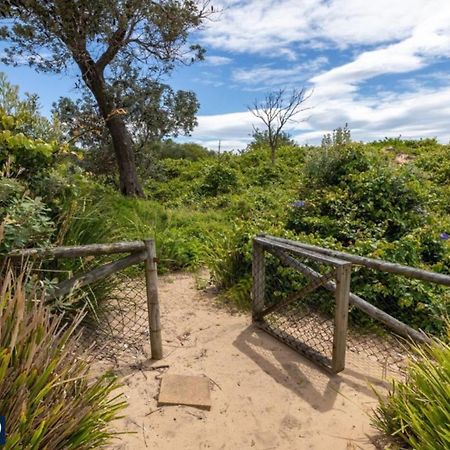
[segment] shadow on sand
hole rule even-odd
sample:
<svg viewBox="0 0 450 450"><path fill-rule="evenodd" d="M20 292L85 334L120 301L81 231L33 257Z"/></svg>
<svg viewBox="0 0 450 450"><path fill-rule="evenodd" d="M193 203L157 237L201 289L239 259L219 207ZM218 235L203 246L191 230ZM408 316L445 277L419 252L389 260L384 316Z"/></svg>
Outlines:
<svg viewBox="0 0 450 450"><path fill-rule="evenodd" d="M390 385L380 377L374 375L375 370L381 374L381 369L363 358L357 361L353 358L347 358L347 368L339 374L335 375L329 373L287 346L253 325L252 324L240 333L233 344L237 349L251 359L267 374L276 382L280 384L305 400L315 409L321 412L325 412L333 408L339 395L346 395L342 393L346 386L363 393L375 400L377 397L372 387L380 387L385 388Z"/></svg>

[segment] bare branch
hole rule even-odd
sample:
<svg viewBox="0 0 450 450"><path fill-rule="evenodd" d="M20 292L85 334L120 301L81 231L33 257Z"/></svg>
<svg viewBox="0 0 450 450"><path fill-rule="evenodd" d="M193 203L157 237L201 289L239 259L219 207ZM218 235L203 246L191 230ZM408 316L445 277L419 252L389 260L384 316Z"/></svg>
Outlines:
<svg viewBox="0 0 450 450"><path fill-rule="evenodd" d="M289 123L295 123L303 120L296 118L299 114L312 108L304 106L307 101L311 98L314 90L306 90L306 87L301 89L293 89L287 96L286 89L281 89L268 93L263 101L255 100L252 105L247 108L254 116L262 121L266 128L273 164L275 163L275 159L278 143L285 127Z"/></svg>

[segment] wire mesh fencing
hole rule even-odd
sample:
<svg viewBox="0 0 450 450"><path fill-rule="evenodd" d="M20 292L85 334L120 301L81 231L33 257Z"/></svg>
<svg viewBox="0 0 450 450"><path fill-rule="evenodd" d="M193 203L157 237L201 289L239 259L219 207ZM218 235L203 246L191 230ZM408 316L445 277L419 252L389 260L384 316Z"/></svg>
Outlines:
<svg viewBox="0 0 450 450"><path fill-rule="evenodd" d="M348 255L269 236L261 236L254 239L253 264L253 318L257 325L318 364L336 373L344 368L344 364L336 363L337 353L353 365L372 370L380 370L385 376L389 372L402 375L412 342L425 342L428 338L420 329L420 323L439 323L438 312L408 304L408 289L421 289L423 281L416 280L413 275L449 285L450 277L403 266ZM352 292L350 281L348 290L342 290L342 281L338 273L345 264L351 264L347 257L362 265L366 263L380 268L356 267L352 281L359 286L358 295ZM400 288L404 290L404 304L394 301L390 292L397 292ZM382 272L385 268L389 271L409 275L409 279ZM347 296L347 302L338 295L340 289L342 296Z"/></svg>
<svg viewBox="0 0 450 450"><path fill-rule="evenodd" d="M334 330L334 318L335 314L334 299L332 295L319 286L311 292L304 292L309 283L306 277L293 269L282 266L277 258L270 254L266 268L266 280L265 293L266 305L274 309L264 315L261 325L264 329L314 361L326 367L331 367L332 361ZM334 270L329 269L326 278L330 279L334 277Z"/></svg>
<svg viewBox="0 0 450 450"><path fill-rule="evenodd" d="M82 323L82 344L93 359L104 360L115 363L122 361L132 364L150 358L160 359L162 352L159 325L159 307L158 300L155 250L153 241L149 241L78 247L62 247L51 249L31 249L14 253L13 260L20 268L26 264L30 285L40 285L43 297L53 311L66 315L68 322L82 312L84 316ZM130 253L125 257L117 256L121 253Z"/></svg>
<svg viewBox="0 0 450 450"><path fill-rule="evenodd" d="M89 321L85 323L83 334L85 344L91 347L91 354L97 359L117 363L123 360L130 362L147 359L151 356L150 345L150 334L144 269L142 264L135 267L132 274L124 272L116 273L99 282L99 286L94 285L89 287L94 295L97 287L102 290L101 297L96 313L91 315ZM105 293L105 286L109 287Z"/></svg>
<svg viewBox="0 0 450 450"><path fill-rule="evenodd" d="M261 239L255 242L253 272L254 282L253 299L259 300L259 304L254 310L254 318L260 327L322 366L336 373L342 370L345 356L345 336L347 325L348 293L350 278L350 265L333 258L325 258L309 252L301 252L296 249ZM323 288L334 280L336 288L333 296ZM316 274L312 280L307 275L309 270Z"/></svg>

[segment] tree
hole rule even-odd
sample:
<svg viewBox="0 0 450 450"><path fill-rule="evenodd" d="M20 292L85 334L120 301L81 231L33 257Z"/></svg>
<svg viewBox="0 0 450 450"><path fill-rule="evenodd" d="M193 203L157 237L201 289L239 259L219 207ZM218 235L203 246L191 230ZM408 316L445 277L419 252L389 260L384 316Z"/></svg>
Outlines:
<svg viewBox="0 0 450 450"><path fill-rule="evenodd" d="M284 129L288 123L299 121L294 119L300 113L311 108L304 107L305 102L311 97L313 91L307 91L304 87L300 90L294 88L287 96L286 89L281 89L268 93L264 100L259 103L257 99L248 109L252 114L263 122L266 128L263 134L267 133L267 139L271 153L271 158L272 164L275 164L276 154L280 141L284 136Z"/></svg>
<svg viewBox="0 0 450 450"><path fill-rule="evenodd" d="M253 139L251 143L247 145L247 150L250 150L261 147L270 147L269 142L269 135L268 130L262 131L255 127L251 136ZM291 137L289 133L282 131L279 136L278 143L278 147L285 146L295 146L296 144L294 140Z"/></svg>
<svg viewBox="0 0 450 450"><path fill-rule="evenodd" d="M133 130L134 140L137 147L141 148L151 141L158 141L166 137L176 137L181 133L189 135L197 124L196 114L200 106L194 92L181 90L174 92L170 86L151 79L143 80L129 80L117 82L114 88L114 99L118 113L122 112L123 118L129 127ZM53 104L53 112L61 123L66 140L70 142L76 142L87 149L94 147L109 146L111 138L96 104L89 93L84 89L82 97L75 100L65 97L61 97L58 102Z"/></svg>
<svg viewBox="0 0 450 450"><path fill-rule="evenodd" d="M127 113L117 101L124 80L132 79L135 86L150 78L170 73L177 62L189 64L203 58L204 49L198 45L187 45L189 33L199 27L212 12L209 1L180 0L8 0L2 10L4 26L0 30L0 37L11 44L6 48L2 61L7 64L27 63L39 71L60 73L75 64L81 73L81 80L91 93L110 135L119 170L120 188L124 195L143 195L137 177L132 138L124 118Z"/></svg>
<svg viewBox="0 0 450 450"><path fill-rule="evenodd" d="M157 162L158 156L154 153L158 143L164 138L177 136L181 133L189 135L197 124L196 113L199 106L195 93L188 91L180 91L174 92L168 85L152 80L128 80L116 84L115 101L119 111L126 111L123 117L128 127L133 130L134 140L134 155L137 167L138 177L143 178L157 175L160 168ZM83 96L75 100L65 97L61 97L58 102L53 104L53 113L59 122L66 142L75 144L84 151L84 156L80 163L85 169L94 174L104 176L111 181L115 180L114 172L115 164L111 138L95 102L87 90L83 88ZM123 86L120 90L117 85Z"/></svg>

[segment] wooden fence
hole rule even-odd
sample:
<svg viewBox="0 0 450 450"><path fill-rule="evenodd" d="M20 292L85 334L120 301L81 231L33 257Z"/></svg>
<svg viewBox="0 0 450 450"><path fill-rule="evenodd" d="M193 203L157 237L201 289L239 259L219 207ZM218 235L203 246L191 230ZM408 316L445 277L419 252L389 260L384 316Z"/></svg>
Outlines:
<svg viewBox="0 0 450 450"><path fill-rule="evenodd" d="M57 284L47 294L46 298L50 300L68 295L78 289L92 284L134 265L145 262L145 270L148 323L152 359L162 359L163 354L161 334L160 313L158 294L157 260L155 242L151 238L143 241L121 242L110 244L98 244L79 246L66 246L28 249L11 251L7 256L14 260L21 259L22 261L67 258L72 258L107 255L128 254L128 256L122 258L95 268L85 273L78 274Z"/></svg>
<svg viewBox="0 0 450 450"><path fill-rule="evenodd" d="M450 276L393 263L359 256L268 235L258 235L253 242L253 284L252 293L253 319L256 324L294 348L306 354L336 373L344 369L345 359L349 305L353 306L397 335L419 343L427 342L430 338L423 332L404 323L350 291L350 281L352 264L377 270L446 286L450 286ZM335 293L332 356L330 364L313 349L309 349L307 343L299 341L298 337L290 336L290 330L297 330L297 334L303 336L300 329L292 324L294 314L286 309L287 305L300 304L305 297L319 287ZM306 287L267 307L265 304L267 297L265 252L271 254L284 266L295 270L311 281ZM304 260L334 267L333 271L323 275L306 264ZM284 308L284 312L272 317L272 324L267 318L269 314L279 311ZM280 323L280 314L284 314L283 323L284 329L273 324ZM286 319L287 313L292 315L288 327Z"/></svg>

